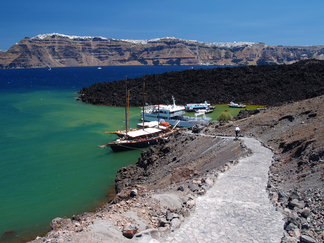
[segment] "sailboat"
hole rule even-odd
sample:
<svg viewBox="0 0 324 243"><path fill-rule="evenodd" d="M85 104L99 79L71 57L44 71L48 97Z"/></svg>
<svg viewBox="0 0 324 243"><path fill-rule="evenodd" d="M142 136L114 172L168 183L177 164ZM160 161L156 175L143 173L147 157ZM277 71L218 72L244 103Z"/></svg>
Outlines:
<svg viewBox="0 0 324 243"><path fill-rule="evenodd" d="M128 126L129 122L128 123L129 109L129 98L130 94L129 90L126 91L127 103L125 111L126 121L126 127L125 131L120 131L112 132L119 136L119 138L107 144L98 146L103 148L108 146L115 152L131 150L143 148L156 144L160 141L166 138L177 131L176 126L179 124L176 124L173 126L162 124L157 124L157 126L153 126L147 123L145 125L144 119L142 119L143 122L140 128L129 130ZM145 83L143 86L143 96L144 95ZM143 98L143 103L145 103L144 100L144 96Z"/></svg>

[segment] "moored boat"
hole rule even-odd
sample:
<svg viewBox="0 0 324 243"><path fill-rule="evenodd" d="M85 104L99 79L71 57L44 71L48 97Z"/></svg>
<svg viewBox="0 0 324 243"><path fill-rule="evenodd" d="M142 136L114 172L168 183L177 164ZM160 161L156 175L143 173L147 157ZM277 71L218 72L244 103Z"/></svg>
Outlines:
<svg viewBox="0 0 324 243"><path fill-rule="evenodd" d="M159 105L149 106L144 110L143 117L144 121L162 121L170 123L171 125L175 125L178 121L180 121L178 125L180 127L192 127L198 124L203 125L207 124L211 119L211 118L204 116L200 117L196 116L197 117L192 117L184 116L185 110L185 106L177 105L176 106L174 97L172 97L173 103L172 105Z"/></svg>
<svg viewBox="0 0 324 243"><path fill-rule="evenodd" d="M136 149L148 147L148 146L157 144L160 141L167 138L169 136L177 131L176 129L171 129L163 130L156 128L146 128L142 129L139 129L135 131L128 132L127 136L125 136L109 143L105 146L110 146L111 148L114 152L118 152Z"/></svg>
<svg viewBox="0 0 324 243"><path fill-rule="evenodd" d="M236 108L245 108L246 106L247 105L235 103L231 101L229 105L229 107Z"/></svg>
<svg viewBox="0 0 324 243"><path fill-rule="evenodd" d="M209 113L213 111L215 107L214 106L210 106L212 105L206 101L203 103L194 103L186 104L185 106L185 110L188 112L196 112L198 110L204 110L209 111L205 113Z"/></svg>
<svg viewBox="0 0 324 243"><path fill-rule="evenodd" d="M127 105L125 110L126 122L126 130L120 130L113 132L107 132L115 134L119 136L119 138L107 144L103 145L99 145L99 147L104 148L108 146L115 152L125 151L135 149L143 148L152 145L156 144L160 141L166 138L177 131L176 127L179 123L179 121L175 123L173 127L171 127L171 124L164 122L144 122L144 115L142 119L143 122L137 124L137 128L129 130L128 127L129 100L129 91L127 91ZM144 112L144 106L143 109Z"/></svg>

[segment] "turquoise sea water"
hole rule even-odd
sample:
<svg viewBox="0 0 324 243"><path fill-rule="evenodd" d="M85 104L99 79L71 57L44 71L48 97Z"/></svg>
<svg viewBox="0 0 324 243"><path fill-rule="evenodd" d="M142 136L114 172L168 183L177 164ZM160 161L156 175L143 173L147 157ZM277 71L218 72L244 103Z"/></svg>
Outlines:
<svg viewBox="0 0 324 243"><path fill-rule="evenodd" d="M67 217L94 209L108 199L108 194L113 187L116 173L118 169L131 163L135 163L140 154L140 150L118 153L113 153L109 148L101 149L96 145L105 144L115 139L115 135L103 133L125 127L124 109L119 107L109 107L88 105L74 100L77 96L76 91L95 82L108 81L123 79L125 75L132 77L140 76L146 74L188 69L185 67L103 67L100 71L95 68L77 68L55 69L49 71L45 69L15 70L0 70L0 241L23 241L48 230L50 221L56 217ZM130 114L130 123L133 128L139 120L140 108L132 108Z"/></svg>
<svg viewBox="0 0 324 243"><path fill-rule="evenodd" d="M124 110L120 108L87 105L74 101L75 94L67 91L35 91L37 92L2 94L0 98L1 107L0 114L7 114L0 119L1 132L0 143L1 150L0 181L1 215L0 226L1 232L10 231L16 231L16 237L36 231L37 232L47 230L49 226L49 221L55 217L71 216L94 208L107 199L107 194L114 181L116 171L120 168L136 161L140 151L133 151L122 153L114 153L109 149L100 149L97 145L113 140L116 136L104 134L104 131L110 131L123 128ZM133 126L137 122L139 109L133 108L131 112L131 122Z"/></svg>

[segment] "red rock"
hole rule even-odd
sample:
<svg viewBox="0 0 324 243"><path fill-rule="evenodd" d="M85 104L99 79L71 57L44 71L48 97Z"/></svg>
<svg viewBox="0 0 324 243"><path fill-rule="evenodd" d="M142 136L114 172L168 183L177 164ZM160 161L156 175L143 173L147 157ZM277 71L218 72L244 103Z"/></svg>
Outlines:
<svg viewBox="0 0 324 243"><path fill-rule="evenodd" d="M124 237L125 236L127 238L132 239L136 233L137 231L137 229L126 228L128 229L124 229L122 233Z"/></svg>

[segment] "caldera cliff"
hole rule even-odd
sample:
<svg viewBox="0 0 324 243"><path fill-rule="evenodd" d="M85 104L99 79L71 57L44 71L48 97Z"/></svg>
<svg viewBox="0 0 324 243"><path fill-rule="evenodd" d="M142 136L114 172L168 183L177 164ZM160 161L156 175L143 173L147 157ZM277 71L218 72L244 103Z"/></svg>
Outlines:
<svg viewBox="0 0 324 243"><path fill-rule="evenodd" d="M54 67L89 66L135 65L253 65L290 63L309 58L320 59L324 59L324 46L303 46L299 47L287 46L272 46L261 43L244 42L222 43L210 43L186 40L170 37L141 41L116 39L100 37L72 36L54 33L50 34L39 35L32 38L26 37L16 44L11 47L8 51L0 52L0 68L4 69L11 68L31 68Z"/></svg>

